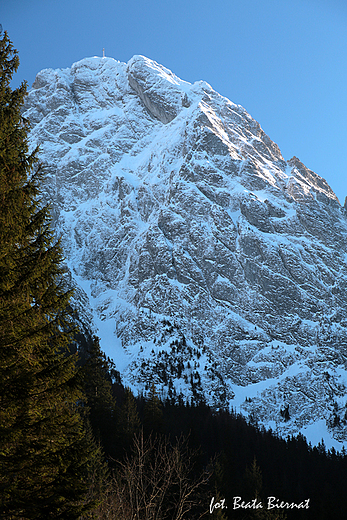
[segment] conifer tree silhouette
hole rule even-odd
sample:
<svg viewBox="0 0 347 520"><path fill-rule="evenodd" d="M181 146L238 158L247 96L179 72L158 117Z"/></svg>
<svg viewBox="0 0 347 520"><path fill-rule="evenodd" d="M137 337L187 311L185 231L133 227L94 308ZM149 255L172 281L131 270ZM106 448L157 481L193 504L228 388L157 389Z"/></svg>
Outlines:
<svg viewBox="0 0 347 520"><path fill-rule="evenodd" d="M10 86L10 82L19 65L18 55L5 31L0 37L0 440L0 518L42 519L53 518L76 519L93 505L86 497L89 486L89 476L98 457L98 450L93 439L85 429L78 408L81 398L79 379L75 364L75 355L68 355L73 327L67 308L71 294L65 287L63 261L60 243L54 240L50 224L49 208L43 204L40 195L40 185L44 175L37 158L38 150L28 153L28 124L20 115L27 88L26 82L13 91Z"/></svg>

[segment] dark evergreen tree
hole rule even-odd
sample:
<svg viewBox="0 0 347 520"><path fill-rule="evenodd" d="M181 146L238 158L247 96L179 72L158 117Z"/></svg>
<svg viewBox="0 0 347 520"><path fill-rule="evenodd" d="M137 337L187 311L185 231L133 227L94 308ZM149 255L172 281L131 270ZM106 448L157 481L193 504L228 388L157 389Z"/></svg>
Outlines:
<svg viewBox="0 0 347 520"><path fill-rule="evenodd" d="M258 505L261 503L263 507L254 509L248 514L247 518L253 519L270 520L285 520L287 517L285 513L281 510L275 509L268 509L266 499L263 493L263 479L261 470L257 463L255 456L250 467L246 469L244 480L245 495L249 501L255 500Z"/></svg>
<svg viewBox="0 0 347 520"><path fill-rule="evenodd" d="M225 475L223 469L223 467L219 459L223 458L223 454L220 454L218 458L217 457L213 464L212 483L213 495L210 502L209 507L209 511L211 515L211 519L216 520L227 520L226 512L227 506L225 502L225 499L220 492L220 490L225 479Z"/></svg>
<svg viewBox="0 0 347 520"><path fill-rule="evenodd" d="M118 427L119 443L123 449L128 450L133 443L134 435L139 433L141 424L137 410L136 400L133 394L129 388L125 388L125 393L123 402L121 407L118 413Z"/></svg>
<svg viewBox="0 0 347 520"><path fill-rule="evenodd" d="M71 339L72 323L67 310L70 294L64 286L64 270L61 263L63 258L59 242L54 242L50 225L49 208L40 200L40 185L43 175L37 159L37 150L29 154L27 136L28 126L21 116L21 109L27 88L25 83L15 90L10 89L10 82L20 63L6 32L0 36L0 498L0 518L43 519L53 518L76 519L92 505L86 497L90 473L95 467L98 451L94 441L85 430L78 409L81 397L74 355L67 355Z"/></svg>
<svg viewBox="0 0 347 520"><path fill-rule="evenodd" d="M152 383L149 398L146 402L144 409L144 420L143 418L144 429L146 433L154 432L157 433L161 433L162 429L163 419L163 415L162 404L158 396L154 383Z"/></svg>
<svg viewBox="0 0 347 520"><path fill-rule="evenodd" d="M88 410L87 412L94 436L102 445L107 456L115 457L115 451L114 447L116 436L116 415L115 411L116 401L112 393L112 387L111 376L109 370L109 364L104 353L100 350L99 338L95 336L90 348L87 351L87 359L82 369L84 384L84 389Z"/></svg>

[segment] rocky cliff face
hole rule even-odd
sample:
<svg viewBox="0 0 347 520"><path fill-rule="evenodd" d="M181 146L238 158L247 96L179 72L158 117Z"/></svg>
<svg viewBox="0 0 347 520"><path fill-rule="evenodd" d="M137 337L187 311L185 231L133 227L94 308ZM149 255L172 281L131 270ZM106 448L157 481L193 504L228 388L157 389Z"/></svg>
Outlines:
<svg viewBox="0 0 347 520"><path fill-rule="evenodd" d="M153 380L163 395L184 396L195 401L203 398L215 406L232 406L284 434L302 431L314 440L314 435L332 435L337 441L346 441L347 407L347 318L347 228L346 213L325 180L304 166L296 157L285 162L280 151L245 109L221 96L203 81L192 84L182 81L169 70L144 57L135 55L126 65L110 58L86 58L68 69L40 71L27 98L24 116L32 122L31 143L41 145L41 157L48 171L44 197L52 203L55 229L62 235L66 261L77 288L75 302L82 318L100 335L102 348L115 360L125 383L137 390L145 390Z"/></svg>

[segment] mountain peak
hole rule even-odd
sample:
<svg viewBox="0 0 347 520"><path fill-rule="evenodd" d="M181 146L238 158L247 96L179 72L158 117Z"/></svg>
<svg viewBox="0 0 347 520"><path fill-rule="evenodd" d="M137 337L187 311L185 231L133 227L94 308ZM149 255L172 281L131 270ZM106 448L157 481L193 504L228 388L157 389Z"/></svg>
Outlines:
<svg viewBox="0 0 347 520"><path fill-rule="evenodd" d="M87 58L66 69L40 71L27 97L24 116L32 122L31 145L40 144L48 178L43 188L46 200L52 203L56 232L63 237L63 246L72 281L77 288L75 302L82 324L89 324L101 338L101 346L116 363L125 383L137 391L145 391L153 381L163 395L207 401L217 407L239 407L244 414L253 414L261 424L274 425L284 434L309 431L310 425L324 418L327 445L345 440L344 424L347 377L345 373L347 258L345 213L327 182L306 167L295 157L286 163L278 147L244 108L221 96L205 82L186 83L168 69L143 56L135 56L126 64L110 58ZM290 420L284 421L280 411L289 406Z"/></svg>
<svg viewBox="0 0 347 520"><path fill-rule="evenodd" d="M181 80L168 69L143 56L135 56L127 63L127 68L129 84L139 96L141 100L152 116L158 119L165 124L171 122L177 115L183 107L187 108L191 105L188 96L190 97L190 83Z"/></svg>

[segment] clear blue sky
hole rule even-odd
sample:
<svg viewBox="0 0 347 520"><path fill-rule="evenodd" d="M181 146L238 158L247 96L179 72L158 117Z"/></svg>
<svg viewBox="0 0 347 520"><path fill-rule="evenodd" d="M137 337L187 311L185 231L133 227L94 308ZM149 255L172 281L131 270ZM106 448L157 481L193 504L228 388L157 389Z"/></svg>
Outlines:
<svg viewBox="0 0 347 520"><path fill-rule="evenodd" d="M30 87L37 72L44 68L64 68L87 56L101 55L104 47L107 55L126 62L135 54L142 54L166 66L183 79L192 82L202 79L210 83L215 90L244 107L261 125L270 138L278 144L286 160L295 155L307 166L327 180L343 204L347 191L346 143L347 139L347 0L170 0L18 0L2 0L0 7L0 22L18 50L21 63L14 85L26 78Z"/></svg>

